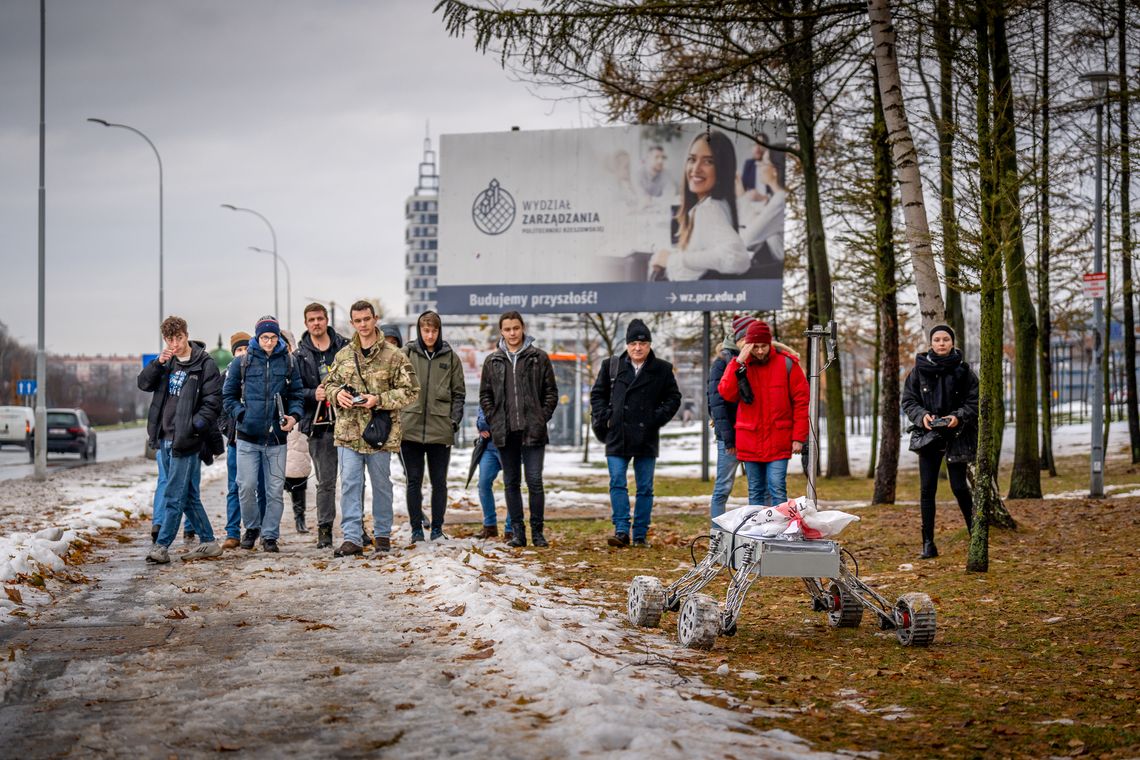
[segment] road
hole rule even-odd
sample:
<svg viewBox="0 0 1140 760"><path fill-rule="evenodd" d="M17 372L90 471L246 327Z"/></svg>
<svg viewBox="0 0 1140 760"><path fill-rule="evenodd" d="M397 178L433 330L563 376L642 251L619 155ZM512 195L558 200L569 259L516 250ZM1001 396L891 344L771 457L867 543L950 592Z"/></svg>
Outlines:
<svg viewBox="0 0 1140 760"><path fill-rule="evenodd" d="M107 462L137 457L144 453L146 433L144 427L102 431L97 434L97 462ZM25 477L34 474L34 466L29 462L26 450L11 447L0 448L0 481ZM48 458L48 470L54 470L86 465L78 455L66 454L50 454Z"/></svg>

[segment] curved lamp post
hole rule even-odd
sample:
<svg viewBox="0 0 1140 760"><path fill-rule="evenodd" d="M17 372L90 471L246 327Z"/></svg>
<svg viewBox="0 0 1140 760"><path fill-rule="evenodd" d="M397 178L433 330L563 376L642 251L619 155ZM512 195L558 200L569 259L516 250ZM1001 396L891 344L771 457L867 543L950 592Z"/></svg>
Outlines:
<svg viewBox="0 0 1140 760"><path fill-rule="evenodd" d="M153 142L140 130L125 124L110 122L106 120L97 118L88 118L87 121L108 127L125 129L136 134L146 141L154 152L158 165L159 191L159 317L160 326L165 317L164 306L164 203L163 176L163 166L160 154ZM160 338L160 348L162 343Z"/></svg>
<svg viewBox="0 0 1140 760"><path fill-rule="evenodd" d="M278 262L286 268L287 287L286 285L287 297L287 318L286 323L291 331L291 316L292 312L291 303L291 272L287 262L276 253L276 251L249 245L248 250L271 255L275 257L275 263Z"/></svg>
<svg viewBox="0 0 1140 760"><path fill-rule="evenodd" d="M255 210L230 204L221 204L221 207L238 212L243 212L253 214L262 220L270 230L272 241L272 251L274 255L274 315L279 321L280 317L278 297L277 254L277 239L275 231L272 225L266 217ZM287 323L291 330L291 323L287 314Z"/></svg>

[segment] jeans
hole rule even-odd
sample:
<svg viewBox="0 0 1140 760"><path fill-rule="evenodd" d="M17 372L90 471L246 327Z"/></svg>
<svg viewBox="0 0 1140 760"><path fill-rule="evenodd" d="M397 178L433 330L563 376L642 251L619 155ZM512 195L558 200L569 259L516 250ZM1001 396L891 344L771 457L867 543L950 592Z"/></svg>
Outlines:
<svg viewBox="0 0 1140 760"><path fill-rule="evenodd" d="M360 453L346 447L337 447L340 468L341 490L341 523L344 539L357 545L362 546L364 478L366 468L372 491L372 513L374 521L374 536L379 537L390 537L393 520L393 489L390 476L390 452L379 451L367 454Z"/></svg>
<svg viewBox="0 0 1140 760"><path fill-rule="evenodd" d="M237 481L237 450L236 445L227 445L227 519L225 530L227 538L241 539L241 512ZM259 513L263 521L266 505L264 474L259 471L257 497Z"/></svg>
<svg viewBox="0 0 1140 760"><path fill-rule="evenodd" d="M633 457L607 456L607 463L610 476L609 486L612 512L612 519L616 533L630 535L630 505L627 480L629 461L633 460L636 489L632 535L633 540L644 540L648 533L653 503L653 483L656 457L642 456Z"/></svg>
<svg viewBox="0 0 1140 760"><path fill-rule="evenodd" d="M479 471L478 492L483 515L483 525L488 527L497 525L496 505L493 490L493 483L502 470L502 464L497 449L485 449L478 465ZM511 521L508 513L504 526L505 532L510 532Z"/></svg>
<svg viewBox="0 0 1140 760"><path fill-rule="evenodd" d="M729 453L723 440L717 438L717 454L716 477L710 505L710 516L715 519L726 512L726 505L734 484L738 462L735 453Z"/></svg>
<svg viewBox="0 0 1140 760"><path fill-rule="evenodd" d="M504 481L505 500L507 505L509 525L519 527L525 526L521 489L521 483L524 469L527 487L530 516L530 522L532 529L542 530L544 523L544 489L542 476L544 463L545 445L529 446L522 444L523 433L519 432L508 433L505 445L499 449Z"/></svg>
<svg viewBox="0 0 1140 760"><path fill-rule="evenodd" d="M338 463L337 448L334 443L334 436L330 430L318 436L309 438L309 452L312 460L316 483L316 503L317 521L319 526L331 526L336 520L336 486Z"/></svg>
<svg viewBox="0 0 1140 760"><path fill-rule="evenodd" d="M280 522L283 511L283 492L287 450L287 445L262 445L238 439L237 444L237 478L242 520L247 529L259 530L262 539L278 539L280 534ZM260 511L257 496L257 487L262 477L264 479L265 503L264 514Z"/></svg>
<svg viewBox="0 0 1140 760"><path fill-rule="evenodd" d="M166 483L166 470L163 459L159 454L159 450L156 450L156 460L158 467L158 476L152 506L152 526L157 527L161 525L161 519L164 507L164 499Z"/></svg>
<svg viewBox="0 0 1140 760"><path fill-rule="evenodd" d="M211 525L200 498L200 486L201 462L197 453L187 456L175 456L172 451L172 441L163 441L157 454L162 461L167 478L158 544L170 547L180 527L182 515L185 510L188 526L197 533L201 542L206 543L215 540Z"/></svg>
<svg viewBox="0 0 1140 760"><path fill-rule="evenodd" d="M747 461L743 463L748 482L749 500L750 505L775 506L787 501L786 488L786 478L789 459L768 462L753 462Z"/></svg>
<svg viewBox="0 0 1140 760"><path fill-rule="evenodd" d="M936 509L935 499L937 491L940 467L945 451L945 445L929 445L919 451L920 495L920 506L922 522L922 541L933 541ZM947 462L947 472L952 491L957 501L968 529L972 530L973 500L967 478L967 463L959 463Z"/></svg>
<svg viewBox="0 0 1140 760"><path fill-rule="evenodd" d="M431 487L431 527L433 531L442 530L447 504L447 471L452 447L442 444L427 444L405 441L400 445L406 477L406 491L408 515L413 530L422 528L423 519L422 503L423 499L422 487L426 458Z"/></svg>

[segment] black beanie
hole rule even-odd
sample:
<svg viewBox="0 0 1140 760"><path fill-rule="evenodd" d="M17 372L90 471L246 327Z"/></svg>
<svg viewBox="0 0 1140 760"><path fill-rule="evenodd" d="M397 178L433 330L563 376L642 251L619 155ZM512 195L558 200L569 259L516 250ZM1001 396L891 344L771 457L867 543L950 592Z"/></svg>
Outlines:
<svg viewBox="0 0 1140 760"><path fill-rule="evenodd" d="M643 321L635 318L629 324L627 328L626 339L626 344L637 341L651 342L651 335L649 329Z"/></svg>
<svg viewBox="0 0 1140 760"><path fill-rule="evenodd" d="M931 328L928 336L928 340L932 340L933 336L936 332L945 332L949 334L954 344L956 344L956 335L953 329L948 325L942 323Z"/></svg>

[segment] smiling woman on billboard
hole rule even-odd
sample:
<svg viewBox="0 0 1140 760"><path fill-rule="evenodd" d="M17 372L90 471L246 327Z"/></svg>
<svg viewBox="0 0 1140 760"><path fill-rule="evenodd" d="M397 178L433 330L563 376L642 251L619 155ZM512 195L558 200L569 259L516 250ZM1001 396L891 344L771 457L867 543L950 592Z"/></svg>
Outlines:
<svg viewBox="0 0 1140 760"><path fill-rule="evenodd" d="M687 281L700 279L710 272L726 275L740 275L747 271L752 260L738 232L739 225L736 203L736 154L731 140L719 130L696 135L690 145L684 168L684 188L681 207L678 213L679 237L677 249L663 249L655 253L650 262L650 278L656 280Z"/></svg>

